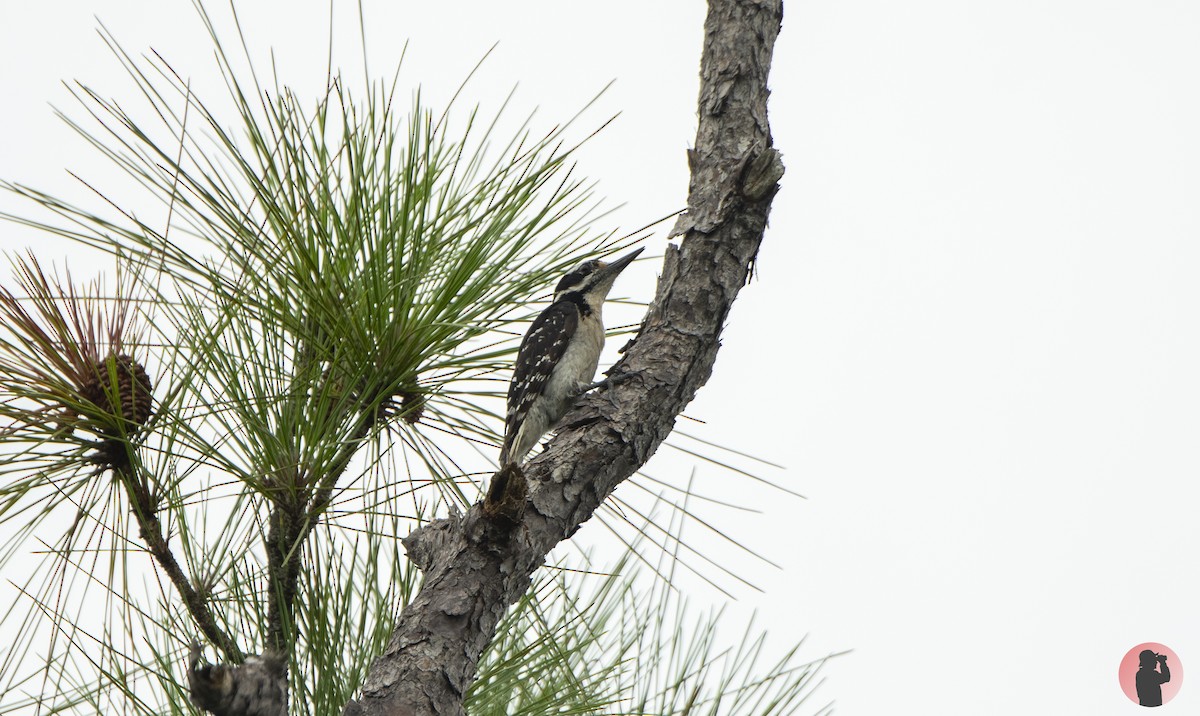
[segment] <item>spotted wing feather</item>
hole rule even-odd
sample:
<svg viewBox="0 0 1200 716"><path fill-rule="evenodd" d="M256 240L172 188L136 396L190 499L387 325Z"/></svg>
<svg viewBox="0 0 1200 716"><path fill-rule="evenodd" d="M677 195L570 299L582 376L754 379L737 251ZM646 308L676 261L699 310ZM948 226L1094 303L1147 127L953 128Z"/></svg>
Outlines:
<svg viewBox="0 0 1200 716"><path fill-rule="evenodd" d="M543 392L552 370L562 357L577 328L579 320L579 309L572 301L560 301L551 305L537 317L524 337L519 350L508 394L505 437L502 455L508 456L525 417L536 398Z"/></svg>

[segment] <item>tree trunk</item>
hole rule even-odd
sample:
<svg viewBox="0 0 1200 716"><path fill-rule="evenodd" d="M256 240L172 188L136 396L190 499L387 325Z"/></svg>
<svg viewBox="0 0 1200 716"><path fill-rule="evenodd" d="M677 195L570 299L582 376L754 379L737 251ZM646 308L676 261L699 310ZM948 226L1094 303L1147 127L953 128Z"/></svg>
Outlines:
<svg viewBox="0 0 1200 716"><path fill-rule="evenodd" d="M613 490L647 461L673 428L675 420L710 376L728 311L752 268L784 167L772 144L767 118L767 80L774 43L782 21L782 0L710 0L703 51L697 139L689 157L691 168L688 207L671 234L684 239L667 249L655 298L638 332L609 374L621 378L604 395L584 398L565 420L547 449L525 466L527 500L500 518L477 503L465 516L435 520L404 539L409 556L426 574L422 589L404 609L387 649L371 666L360 699L345 706L345 716L463 715L463 696L476 675L478 660L506 609L527 591L532 575L555 545L571 536Z"/></svg>

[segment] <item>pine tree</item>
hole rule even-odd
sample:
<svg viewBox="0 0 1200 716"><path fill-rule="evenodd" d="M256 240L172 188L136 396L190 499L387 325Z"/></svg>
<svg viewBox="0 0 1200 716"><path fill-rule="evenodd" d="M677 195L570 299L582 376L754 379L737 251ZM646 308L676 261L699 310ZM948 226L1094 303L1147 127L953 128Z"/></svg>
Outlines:
<svg viewBox="0 0 1200 716"><path fill-rule="evenodd" d="M87 119L67 122L143 188L162 221L93 189L103 205L91 209L18 184L4 185L54 217L8 216L111 259L113 288L44 269L33 254L13 258L15 284L0 291L1 518L11 534L0 559L12 564L40 539L46 545L3 624L16 635L2 649L0 711L148 713L408 713L793 713L810 693L817 664L800 664L796 651L760 670L761 637L721 653L713 617L694 617L669 580L677 553L646 560L637 541L611 565L576 558L560 570L539 569L551 547L572 534L652 453L710 372L724 315L751 268L782 169L765 123L766 73L781 12L779 4L713 0L710 10L691 198L673 233L685 238L666 255L658 294L618 368L638 375L605 398L583 399L548 449L528 466L533 495L515 528L490 525L479 504L491 474L482 468L498 440L501 402L516 342L546 291L572 264L628 247L637 237L597 231L598 205L573 168L572 122L539 136L527 122L512 136L500 136L501 115L425 106L418 93L402 113L394 81L352 90L342 76L330 75L323 96L307 102L286 87L263 85L253 67L241 70L201 5L234 111L232 122L161 55L137 57L104 35L146 103L140 113L85 85L73 89ZM682 352L694 358L661 368L644 360ZM668 518L676 530L687 516L678 504Z"/></svg>

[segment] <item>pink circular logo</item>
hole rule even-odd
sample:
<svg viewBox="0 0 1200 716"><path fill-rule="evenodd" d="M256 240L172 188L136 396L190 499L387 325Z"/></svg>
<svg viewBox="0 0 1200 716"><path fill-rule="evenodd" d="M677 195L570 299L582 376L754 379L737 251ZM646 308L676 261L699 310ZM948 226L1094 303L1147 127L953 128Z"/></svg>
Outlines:
<svg viewBox="0 0 1200 716"><path fill-rule="evenodd" d="M1125 655L1120 664L1119 671L1119 681L1122 689L1128 698L1135 703L1148 707L1160 706L1169 702L1179 691L1183 678L1183 671L1181 663L1174 651L1160 643L1148 642L1133 647Z"/></svg>

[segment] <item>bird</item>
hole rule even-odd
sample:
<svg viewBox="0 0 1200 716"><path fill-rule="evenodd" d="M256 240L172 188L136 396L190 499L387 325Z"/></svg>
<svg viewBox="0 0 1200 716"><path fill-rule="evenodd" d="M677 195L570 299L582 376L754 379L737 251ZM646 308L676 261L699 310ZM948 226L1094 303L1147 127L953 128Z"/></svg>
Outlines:
<svg viewBox="0 0 1200 716"><path fill-rule="evenodd" d="M602 306L617 277L641 252L639 248L609 263L594 259L583 262L566 274L557 284L551 304L535 318L519 347L508 392L505 433L500 455L500 466L519 465L544 434L551 430L582 394L605 383L593 383L605 337L602 319Z"/></svg>

